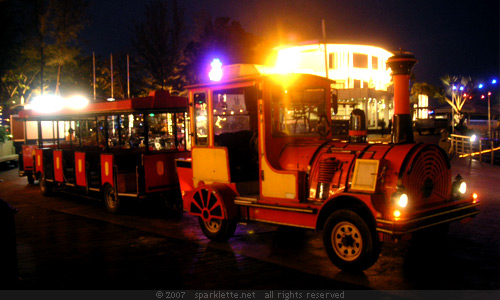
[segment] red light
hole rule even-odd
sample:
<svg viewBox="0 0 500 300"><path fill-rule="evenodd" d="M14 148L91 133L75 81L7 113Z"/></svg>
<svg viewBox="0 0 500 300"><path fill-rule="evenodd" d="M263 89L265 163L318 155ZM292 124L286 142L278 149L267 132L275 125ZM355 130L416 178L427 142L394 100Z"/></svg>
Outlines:
<svg viewBox="0 0 500 300"><path fill-rule="evenodd" d="M463 97L466 98L467 96L466 92L465 94L464 92Z"/></svg>
<svg viewBox="0 0 500 300"><path fill-rule="evenodd" d="M488 92L489 97L491 94L491 92Z"/></svg>
<svg viewBox="0 0 500 300"><path fill-rule="evenodd" d="M481 99L484 99L486 97L483 95L481 95Z"/></svg>

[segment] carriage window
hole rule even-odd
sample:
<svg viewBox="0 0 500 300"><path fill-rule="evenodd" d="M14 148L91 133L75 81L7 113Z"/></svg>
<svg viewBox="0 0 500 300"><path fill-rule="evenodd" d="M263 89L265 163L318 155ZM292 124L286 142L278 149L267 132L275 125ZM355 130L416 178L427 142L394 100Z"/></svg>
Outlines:
<svg viewBox="0 0 500 300"><path fill-rule="evenodd" d="M205 93L195 93L194 96L194 111L195 123L194 121L195 127L195 145L208 145L208 117L207 113L208 107Z"/></svg>
<svg viewBox="0 0 500 300"><path fill-rule="evenodd" d="M325 91L323 88L297 89L290 89L286 90L280 87L276 87L273 91L272 98L272 122L273 126L272 131L274 136L314 136L318 135L317 129L318 123L322 122L322 119L326 118L325 107Z"/></svg>
<svg viewBox="0 0 500 300"><path fill-rule="evenodd" d="M183 138L184 130L184 113L151 113L149 116L149 126L150 132L149 137L150 139L149 144L156 150L171 150L185 147Z"/></svg>
<svg viewBox="0 0 500 300"><path fill-rule="evenodd" d="M232 89L230 90L223 90L215 91L213 100L214 132L216 136L222 133L229 133L243 131L251 131L249 112L246 103L245 94L243 89Z"/></svg>

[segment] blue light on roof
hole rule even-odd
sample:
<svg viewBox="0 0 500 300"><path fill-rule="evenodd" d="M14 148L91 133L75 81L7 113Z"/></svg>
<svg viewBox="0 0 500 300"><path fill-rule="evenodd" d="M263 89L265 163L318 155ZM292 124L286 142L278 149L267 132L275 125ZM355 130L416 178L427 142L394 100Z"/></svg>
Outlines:
<svg viewBox="0 0 500 300"><path fill-rule="evenodd" d="M211 81L220 81L222 77L222 64L220 60L216 58L212 61L211 66L212 68L209 73L209 77Z"/></svg>

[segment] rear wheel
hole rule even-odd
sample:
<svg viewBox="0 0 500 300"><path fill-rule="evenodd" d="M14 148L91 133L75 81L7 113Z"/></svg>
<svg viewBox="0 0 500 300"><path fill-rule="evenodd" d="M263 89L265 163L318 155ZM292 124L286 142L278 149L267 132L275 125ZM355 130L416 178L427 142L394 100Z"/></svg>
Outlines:
<svg viewBox="0 0 500 300"><path fill-rule="evenodd" d="M105 203L106 209L111 213L117 213L119 210L121 203L120 199L117 194L115 190L111 185L107 185L104 191L103 199Z"/></svg>
<svg viewBox="0 0 500 300"><path fill-rule="evenodd" d="M370 267L376 262L380 253L380 243L376 238L376 232L356 213L349 210L339 210L331 215L326 222L323 235L323 240L326 251L331 261L339 268L346 271L361 271Z"/></svg>
<svg viewBox="0 0 500 300"><path fill-rule="evenodd" d="M27 179L28 183L32 185L33 183L34 185L35 180L33 174L27 174Z"/></svg>

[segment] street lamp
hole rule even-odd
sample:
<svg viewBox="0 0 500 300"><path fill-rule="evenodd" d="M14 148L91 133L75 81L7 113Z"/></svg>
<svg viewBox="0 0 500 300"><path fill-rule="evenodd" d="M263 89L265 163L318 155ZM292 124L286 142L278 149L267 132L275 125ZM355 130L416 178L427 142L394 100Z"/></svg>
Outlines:
<svg viewBox="0 0 500 300"><path fill-rule="evenodd" d="M488 138L491 139L491 108L490 101L491 91L488 91L487 95L488 97ZM491 85L495 85L497 82L496 78L491 81ZM479 84L477 88L481 89L485 86L483 84ZM480 98L484 99L484 95Z"/></svg>

